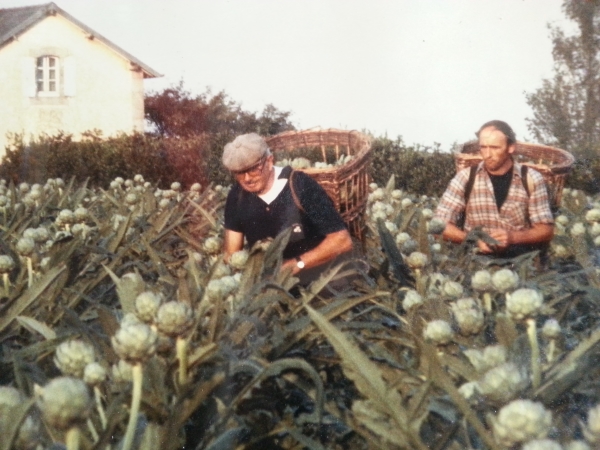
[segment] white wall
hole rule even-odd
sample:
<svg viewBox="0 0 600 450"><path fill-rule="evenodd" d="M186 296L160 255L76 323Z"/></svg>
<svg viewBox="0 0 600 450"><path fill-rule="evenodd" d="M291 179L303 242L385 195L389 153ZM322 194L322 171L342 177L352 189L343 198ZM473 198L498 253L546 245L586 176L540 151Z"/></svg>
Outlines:
<svg viewBox="0 0 600 450"><path fill-rule="evenodd" d="M141 71L132 70L130 62L99 41L87 37L84 31L58 15L47 17L14 41L0 49L0 158L5 154L6 136L8 132L23 133L27 139L44 134L54 134L60 131L73 135L77 140L82 132L95 129L101 130L105 137L124 132L142 131L144 126L143 87L143 75ZM43 55L59 56L61 63L61 88L59 97L37 97L32 85L35 81L33 74L36 58ZM72 80L64 90L65 75Z"/></svg>

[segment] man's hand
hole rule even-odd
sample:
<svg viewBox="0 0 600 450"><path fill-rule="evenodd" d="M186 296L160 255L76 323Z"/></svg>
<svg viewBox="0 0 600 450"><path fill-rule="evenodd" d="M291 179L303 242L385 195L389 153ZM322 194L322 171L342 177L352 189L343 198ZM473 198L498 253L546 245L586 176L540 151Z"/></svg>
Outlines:
<svg viewBox="0 0 600 450"><path fill-rule="evenodd" d="M244 239L243 233L237 232L231 230L225 229L224 242L224 261L227 263L232 254L243 249Z"/></svg>
<svg viewBox="0 0 600 450"><path fill-rule="evenodd" d="M286 270L292 269L291 273L294 275L298 273L301 269L297 267L297 261L294 259L288 259L283 262L280 271L283 272Z"/></svg>
<svg viewBox="0 0 600 450"><path fill-rule="evenodd" d="M495 228L495 229L490 230L489 235L499 243L494 246L494 250L502 250L506 249L509 245L513 243L513 236L511 231L509 230Z"/></svg>
<svg viewBox="0 0 600 450"><path fill-rule="evenodd" d="M334 259L341 254L352 250L352 240L348 231L346 229L328 234L322 242L318 246L311 250L304 253L300 256L305 265L306 269L312 268L328 262ZM292 274L296 274L302 270L297 267L297 261L294 259L290 259L283 262L281 269L282 271L292 266Z"/></svg>
<svg viewBox="0 0 600 450"><path fill-rule="evenodd" d="M489 254L494 252L494 249L487 244L483 241L482 240L478 240L477 243L480 253Z"/></svg>
<svg viewBox="0 0 600 450"><path fill-rule="evenodd" d="M478 240L477 244L480 252L486 254L494 253L500 251L505 250L509 245L513 243L513 233L509 230L495 228L488 231L489 236L497 242L496 244L488 244L482 240Z"/></svg>
<svg viewBox="0 0 600 450"><path fill-rule="evenodd" d="M519 244L533 244L551 241L553 234L553 225L549 224L534 224L530 229L514 231L496 228L489 231L488 235L499 243L492 246L486 244L480 240L477 245L482 253L491 253L507 249L510 245Z"/></svg>

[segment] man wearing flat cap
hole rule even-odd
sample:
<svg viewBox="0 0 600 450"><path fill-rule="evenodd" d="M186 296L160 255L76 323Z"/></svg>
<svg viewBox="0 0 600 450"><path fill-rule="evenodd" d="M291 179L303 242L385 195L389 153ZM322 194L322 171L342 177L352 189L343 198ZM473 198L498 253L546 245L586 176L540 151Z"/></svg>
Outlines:
<svg viewBox="0 0 600 450"><path fill-rule="evenodd" d="M317 182L303 172L293 172L291 167L274 166L274 160L265 140L257 134L251 133L239 136L225 146L222 161L224 166L230 170L236 181L229 193L225 208L225 239L224 248L226 261L232 254L244 248L244 239L251 248L257 241L274 237L288 228L292 229L288 244L283 253L284 262L282 270L291 268L293 274L303 280L303 275L320 270L337 257L352 250L352 240L344 222L330 198Z"/></svg>

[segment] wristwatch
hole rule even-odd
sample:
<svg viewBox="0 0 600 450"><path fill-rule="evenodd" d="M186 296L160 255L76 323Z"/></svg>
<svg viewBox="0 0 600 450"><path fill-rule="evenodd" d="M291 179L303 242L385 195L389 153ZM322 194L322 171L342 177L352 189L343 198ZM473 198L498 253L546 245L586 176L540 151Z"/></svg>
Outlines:
<svg viewBox="0 0 600 450"><path fill-rule="evenodd" d="M296 257L295 258L296 261L296 265L299 269L303 269L305 266L305 264L299 256L298 256Z"/></svg>

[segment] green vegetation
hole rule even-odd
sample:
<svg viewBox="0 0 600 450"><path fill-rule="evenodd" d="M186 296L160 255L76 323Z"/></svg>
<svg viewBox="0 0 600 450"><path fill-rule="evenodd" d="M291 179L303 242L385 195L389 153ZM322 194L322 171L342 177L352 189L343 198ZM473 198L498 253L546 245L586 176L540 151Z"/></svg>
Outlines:
<svg viewBox="0 0 600 450"><path fill-rule="evenodd" d="M533 110L533 117L528 120L529 130L536 141L568 150L578 157L587 158L598 158L600 149L600 0L564 0L563 10L567 18L577 26L575 34L567 34L557 27L550 26L553 45L553 53L555 74L553 78L543 80L542 87L526 95L527 102Z"/></svg>
<svg viewBox="0 0 600 450"><path fill-rule="evenodd" d="M42 183L48 178L87 180L91 186L104 186L117 176L127 178L132 173L138 173L162 188L177 180L186 188L199 181L204 187L210 183L228 185L233 181L220 164L223 145L235 136L230 132L223 134L205 134L182 137L168 137L150 134L123 135L115 138L103 139L96 133L89 133L83 141L73 141L70 135L43 136L26 145L18 135L9 147L5 158L0 165L0 177L17 183L21 182ZM386 137L373 138L372 180L384 185L391 175L395 176L399 188L415 193L440 196L455 172L453 154L440 149L421 146L408 146L399 138L392 140ZM566 182L566 186L593 194L600 192L600 158L590 157L577 161Z"/></svg>
<svg viewBox="0 0 600 450"><path fill-rule="evenodd" d="M595 249L600 245L600 198L587 199L583 192L565 191L548 270L536 271L532 255L496 262L439 239L440 224L431 218L437 199L400 190L392 177L384 187L371 185L366 214L365 255L358 266L332 269L294 298L288 291L294 280L280 269L286 234L233 255L228 265L221 258L224 188L182 189L179 182L160 190L138 173L97 188L54 179L35 185L0 182L0 432L2 449L53 448L64 444L68 450L113 448L155 450L239 448L249 450L307 448L369 450L377 448L405 450L433 448L594 448L600 437L600 397L597 387L600 338L598 308L600 286ZM341 270L355 274L353 281L332 291L327 285Z"/></svg>
<svg viewBox="0 0 600 450"><path fill-rule="evenodd" d="M509 260L491 259L439 239L445 224L432 217L438 198L455 172L453 156L436 147L408 146L400 138L374 137L362 259L354 267L334 267L297 296L291 296L292 274L280 271L286 235L234 254L227 265L222 259L223 207L230 181L219 164L223 145L237 134L253 131L269 136L292 128L288 114L268 105L260 115L247 112L223 93L194 96L179 86L148 96L146 107L154 132L106 139L92 131L77 143L69 135L43 136L29 143L15 135L0 169L0 450L44 448L176 450L181 449L413 449L598 448L600 429L599 357L600 245L600 195L600 171L600 157L589 151L593 139L571 145L582 154L567 182L558 215L547 269L537 270L534 253ZM566 3L566 11L575 14L598 5L597 1ZM328 285L341 271L354 277L342 288ZM558 82L532 103L538 121L542 96L564 88ZM552 136L539 127L539 138Z"/></svg>

